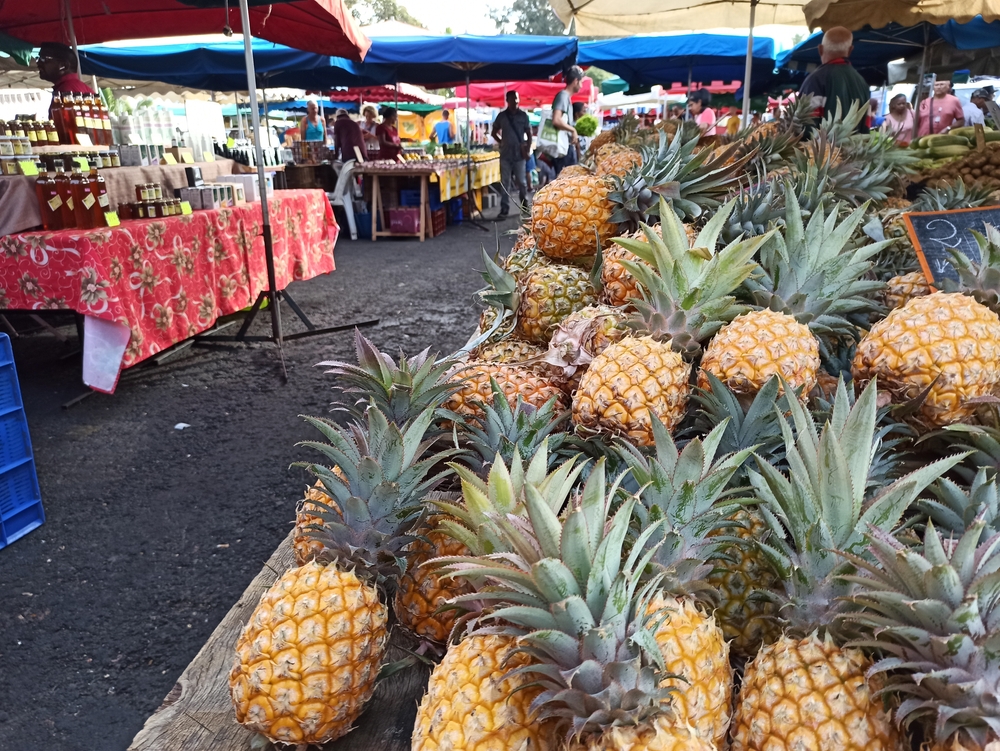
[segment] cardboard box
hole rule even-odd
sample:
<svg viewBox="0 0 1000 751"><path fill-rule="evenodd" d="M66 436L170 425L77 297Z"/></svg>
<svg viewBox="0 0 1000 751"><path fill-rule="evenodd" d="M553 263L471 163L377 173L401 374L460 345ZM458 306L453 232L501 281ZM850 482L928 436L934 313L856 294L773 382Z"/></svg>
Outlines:
<svg viewBox="0 0 1000 751"><path fill-rule="evenodd" d="M199 187L194 188L190 187L181 187L178 191L179 200L188 202L191 206L193 210L202 210L202 189Z"/></svg>
<svg viewBox="0 0 1000 751"><path fill-rule="evenodd" d="M195 160L193 149L186 147L173 147L166 148L165 153L171 153L178 164L193 164Z"/></svg>

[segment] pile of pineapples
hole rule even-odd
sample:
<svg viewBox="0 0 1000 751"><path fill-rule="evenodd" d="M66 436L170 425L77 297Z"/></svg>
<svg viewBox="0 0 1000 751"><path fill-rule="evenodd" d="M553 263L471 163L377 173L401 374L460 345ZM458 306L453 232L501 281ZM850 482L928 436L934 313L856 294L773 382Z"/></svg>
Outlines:
<svg viewBox="0 0 1000 751"><path fill-rule="evenodd" d="M984 749L1000 747L1000 413L1000 231L986 229L978 262L954 253L957 279L932 292L897 224L904 211L977 205L990 199L958 187L928 192L911 206L897 197L910 158L880 136L852 136L857 111L820 123L808 141L806 114L799 111L723 144L704 145L681 125L648 134L629 122L595 140L586 164L563 175L535 196L531 222L506 258L486 256L480 325L465 349L441 359L427 351L394 359L357 334L357 362L325 362L342 392L340 421L306 417L319 439L303 443L322 457L306 468L317 478L297 508L294 546L298 567L284 573L260 601L237 644L230 685L237 720L275 743L306 746L347 734L382 680L400 675L386 659L391 624L406 631L435 662L412 731L413 751L649 749Z"/></svg>

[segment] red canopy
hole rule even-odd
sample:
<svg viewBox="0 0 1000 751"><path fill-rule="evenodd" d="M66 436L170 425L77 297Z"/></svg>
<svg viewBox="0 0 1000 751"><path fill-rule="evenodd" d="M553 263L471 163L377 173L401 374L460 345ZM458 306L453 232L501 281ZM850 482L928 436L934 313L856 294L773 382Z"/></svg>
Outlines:
<svg viewBox="0 0 1000 751"><path fill-rule="evenodd" d="M72 24L78 44L94 44L120 40L222 32L227 23L237 34L242 32L238 0L229 0L227 16L224 0L0 0L0 31L35 45L47 42L71 42L66 14L67 7L72 11ZM342 0L288 0L271 4L250 4L250 35L309 52L358 60L362 60L372 42L355 26Z"/></svg>
<svg viewBox="0 0 1000 751"><path fill-rule="evenodd" d="M506 107L505 99L507 91L518 91L521 107L532 108L550 106L557 92L565 88L563 83L519 81L518 82L470 84L469 89L469 96L472 101L493 107ZM572 97L573 102L591 103L595 92L592 79L584 76L580 92ZM463 102L457 106L463 107L467 88L463 85L455 88L455 98Z"/></svg>
<svg viewBox="0 0 1000 751"><path fill-rule="evenodd" d="M370 87L353 87L346 90L336 90L331 92L329 98L331 102L357 102L361 100L369 102L392 102L397 101L405 103L421 103L425 102L418 97L403 91L398 91L398 99L395 89L390 86L372 86Z"/></svg>
<svg viewBox="0 0 1000 751"><path fill-rule="evenodd" d="M723 81L714 81L704 85L696 83L692 84L692 90L704 89L713 94L733 94L742 86L742 81L734 81L727 83ZM674 82L668 88L664 87L665 93L676 96L685 95L687 92L687 85L680 82Z"/></svg>

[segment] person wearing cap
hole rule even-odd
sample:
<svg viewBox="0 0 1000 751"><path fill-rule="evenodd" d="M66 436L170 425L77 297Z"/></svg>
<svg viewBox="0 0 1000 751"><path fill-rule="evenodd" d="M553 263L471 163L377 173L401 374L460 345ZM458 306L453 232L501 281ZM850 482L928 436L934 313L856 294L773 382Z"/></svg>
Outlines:
<svg viewBox="0 0 1000 751"><path fill-rule="evenodd" d="M989 94L983 89L977 89L971 95L970 102L963 106L964 121L965 125L985 125L985 120L986 102L990 100Z"/></svg>
<svg viewBox="0 0 1000 751"><path fill-rule="evenodd" d="M810 98L815 118L828 117L836 113L838 106L845 116L853 104L869 110L870 90L864 79L852 66L849 59L853 49L853 33L845 27L834 27L826 31L818 48L822 64L803 81L798 96ZM860 133L868 133L870 129L868 117L864 117L855 130Z"/></svg>
<svg viewBox="0 0 1000 751"><path fill-rule="evenodd" d="M574 124L572 102L572 96L578 93L582 87L583 71L579 66L573 65L564 74L565 87L556 94L553 102L552 123L554 128L569 133L570 148L575 150L578 143L578 137ZM557 176L567 163L566 156L553 158L553 166Z"/></svg>
<svg viewBox="0 0 1000 751"><path fill-rule="evenodd" d="M65 93L96 94L79 76L77 72L77 57L71 48L63 44L50 42L41 45L37 62L39 74L42 79L53 84L52 93ZM50 119L52 115L50 106Z"/></svg>
<svg viewBox="0 0 1000 751"><path fill-rule="evenodd" d="M366 153L365 140L360 125L351 118L345 109L341 108L336 110L333 131L334 147L339 159L343 162L353 159L363 161Z"/></svg>

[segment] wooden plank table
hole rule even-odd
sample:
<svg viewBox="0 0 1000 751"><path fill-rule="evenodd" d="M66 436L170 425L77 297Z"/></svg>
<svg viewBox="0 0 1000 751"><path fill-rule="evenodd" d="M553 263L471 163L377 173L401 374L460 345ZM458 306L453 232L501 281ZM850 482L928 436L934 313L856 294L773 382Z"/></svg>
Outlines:
<svg viewBox="0 0 1000 751"><path fill-rule="evenodd" d="M290 533L277 549L182 674L161 705L134 738L127 751L247 751L256 734L236 723L228 688L228 677L235 655L235 642L262 595L279 576L294 565ZM426 687L429 670L422 666L401 670L380 683L353 731L343 738L323 746L324 751L408 751L418 703ZM393 629L386 662L402 659L415 644L397 629Z"/></svg>

